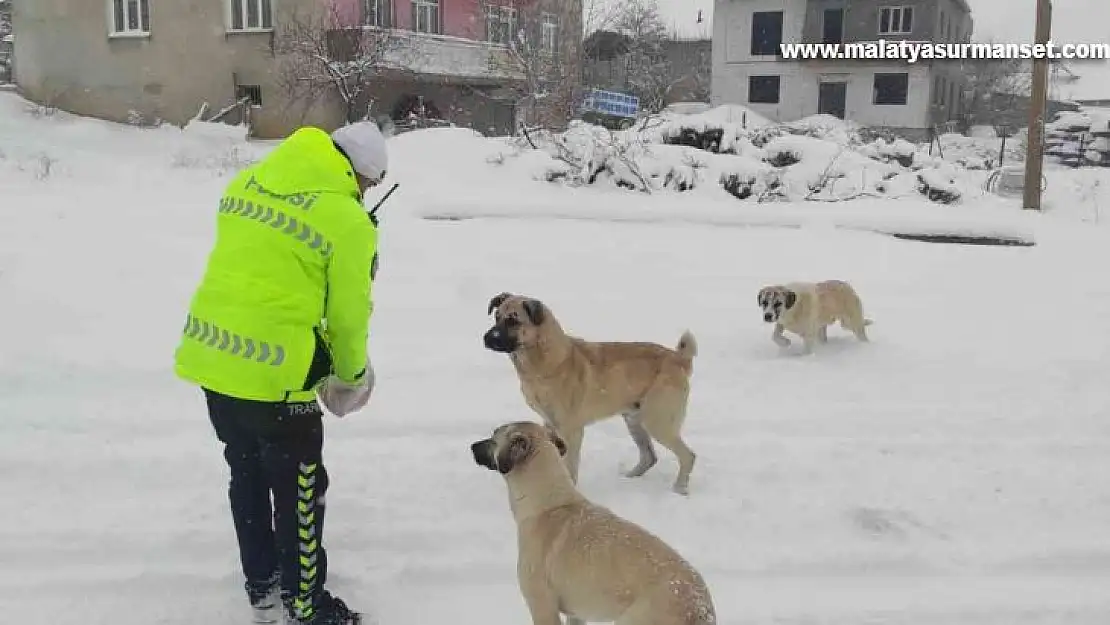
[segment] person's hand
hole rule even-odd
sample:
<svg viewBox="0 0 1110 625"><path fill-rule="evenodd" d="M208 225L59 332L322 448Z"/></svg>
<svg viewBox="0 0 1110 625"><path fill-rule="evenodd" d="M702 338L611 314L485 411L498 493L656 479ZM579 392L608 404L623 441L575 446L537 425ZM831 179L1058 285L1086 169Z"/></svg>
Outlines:
<svg viewBox="0 0 1110 625"><path fill-rule="evenodd" d="M367 403L374 387L375 375L372 366L367 362L365 374L358 380L354 382L347 382L334 375L328 376L318 391L319 400L329 412L341 418L364 407Z"/></svg>

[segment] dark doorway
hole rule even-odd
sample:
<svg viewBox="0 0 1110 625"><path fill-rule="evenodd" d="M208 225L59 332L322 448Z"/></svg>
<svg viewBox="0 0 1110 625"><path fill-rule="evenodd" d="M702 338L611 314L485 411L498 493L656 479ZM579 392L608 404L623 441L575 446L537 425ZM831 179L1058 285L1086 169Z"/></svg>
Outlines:
<svg viewBox="0 0 1110 625"><path fill-rule="evenodd" d="M840 119L845 119L846 115L846 106L847 82L819 82L818 107L818 114L828 114L836 117Z"/></svg>

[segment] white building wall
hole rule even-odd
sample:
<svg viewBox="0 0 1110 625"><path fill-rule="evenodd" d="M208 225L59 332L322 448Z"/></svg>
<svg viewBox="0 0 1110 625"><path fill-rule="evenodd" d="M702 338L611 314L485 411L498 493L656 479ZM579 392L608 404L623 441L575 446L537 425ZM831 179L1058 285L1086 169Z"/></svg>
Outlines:
<svg viewBox="0 0 1110 625"><path fill-rule="evenodd" d="M869 61L852 61L837 63L783 61L771 56L754 56L750 54L752 12L768 10L784 10L783 43L801 42L807 0L717 0L714 10L711 105L740 104L774 121L790 121L817 114L819 85L822 81L847 82L846 119L865 125L904 128L926 128L929 124L931 73L928 64L884 63ZM903 73L909 73L908 99L905 105L874 105L874 74L879 73ZM775 104L753 103L748 102L749 76L777 75L781 77L779 102Z"/></svg>

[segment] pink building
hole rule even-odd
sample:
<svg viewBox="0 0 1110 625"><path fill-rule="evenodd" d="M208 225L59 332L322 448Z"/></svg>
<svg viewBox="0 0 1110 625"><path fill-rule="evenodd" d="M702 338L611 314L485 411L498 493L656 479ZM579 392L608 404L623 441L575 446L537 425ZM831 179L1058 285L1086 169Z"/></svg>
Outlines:
<svg viewBox="0 0 1110 625"><path fill-rule="evenodd" d="M322 0L334 2L343 26L365 26L404 32L409 42L399 53L398 65L404 68L381 81L371 92L378 114L386 113L397 120L414 111L484 130L501 132L511 128L522 116L561 117L564 111L538 110L527 96L534 90L566 91L578 86L581 74L582 0ZM558 65L558 81L572 84L537 86L537 62ZM510 44L524 42L529 46L526 53L510 53ZM550 98L562 109L572 94L566 93L564 98Z"/></svg>
<svg viewBox="0 0 1110 625"><path fill-rule="evenodd" d="M342 62L352 37L386 37L403 44L390 50L368 80L359 80L358 109L405 120L414 111L486 132L509 132L522 117L539 116L558 123L581 78L582 0L175 0L169 3L152 0L54 0L16 3L15 80L29 97L80 114L122 121L136 117L182 124L193 118L204 104L217 111L235 102L247 102L255 136L279 138L301 123L337 127L353 108L325 81L322 95L308 99L291 94L301 78L287 76L292 54L288 45L307 14L331 16L313 27L317 53ZM509 45L510 41L525 41L527 57ZM309 71L326 75L323 67Z"/></svg>

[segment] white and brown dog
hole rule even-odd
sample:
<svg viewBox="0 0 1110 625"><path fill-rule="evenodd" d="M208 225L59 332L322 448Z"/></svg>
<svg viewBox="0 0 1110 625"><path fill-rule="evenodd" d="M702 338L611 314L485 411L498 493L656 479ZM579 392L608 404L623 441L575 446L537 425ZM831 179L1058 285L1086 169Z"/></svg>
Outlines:
<svg viewBox="0 0 1110 625"><path fill-rule="evenodd" d="M845 329L851 332L862 342L869 342L865 328L873 323L864 316L861 299L849 283L837 279L814 283L806 282L795 282L782 285L764 286L758 293L758 304L763 312L763 321L774 324L772 340L782 348L790 347L791 341L783 335L786 330L801 337L804 343L804 354L812 354L816 342L827 343L827 326L837 322Z"/></svg>

